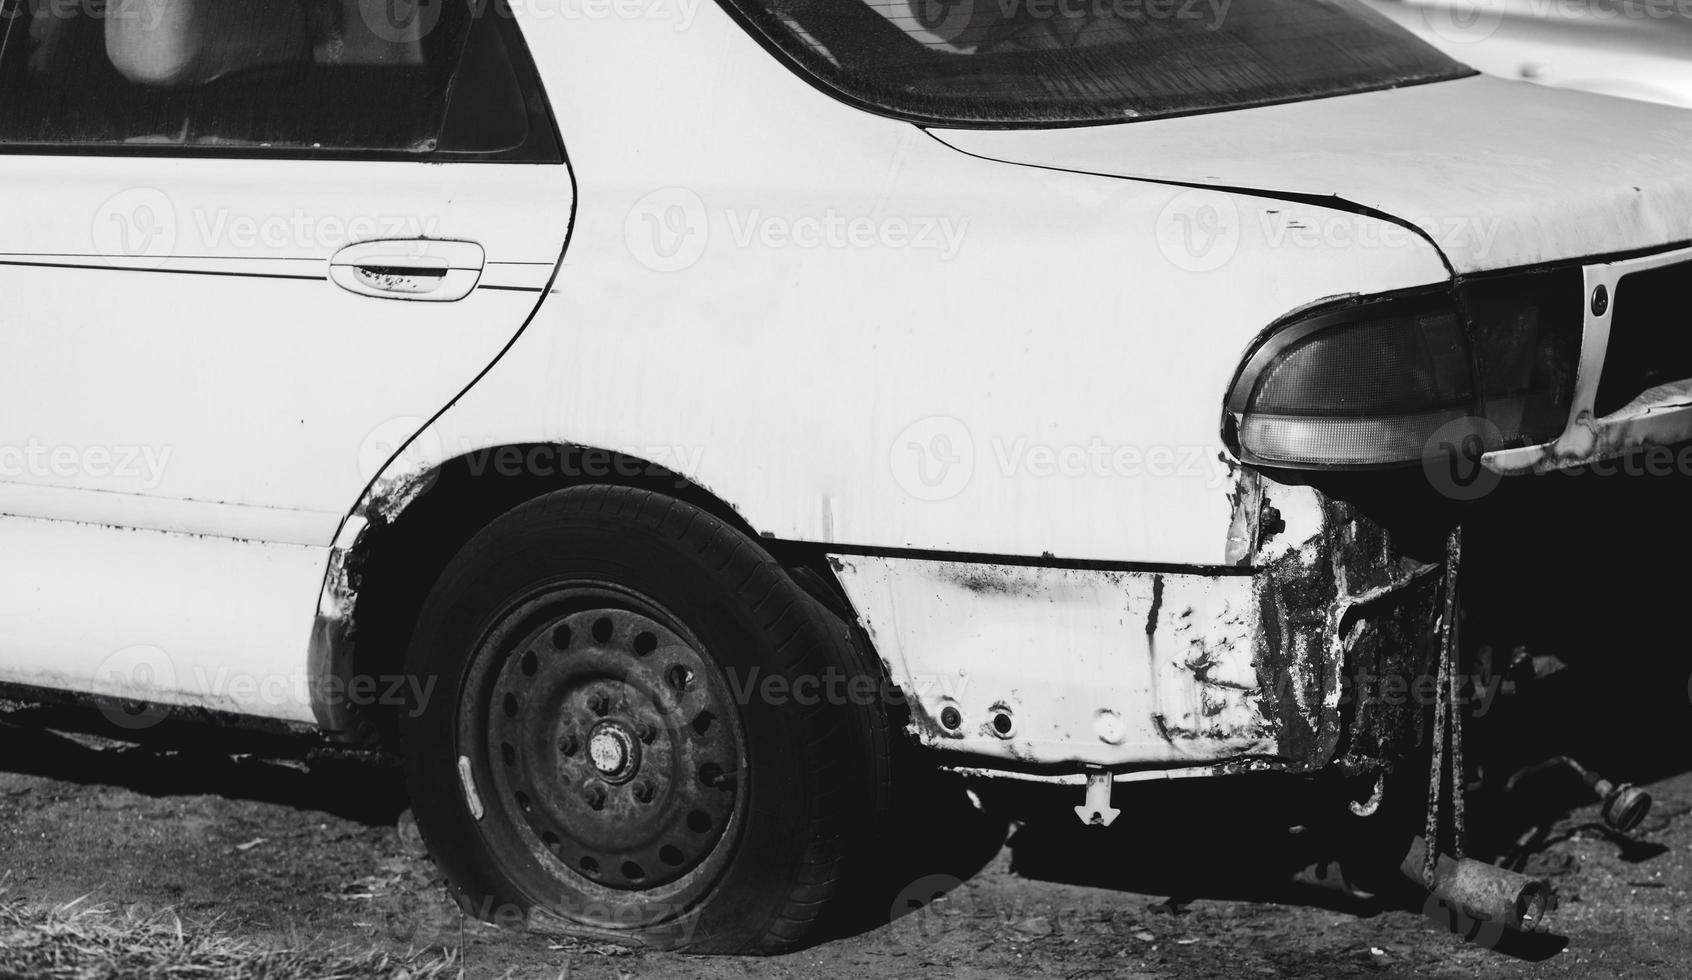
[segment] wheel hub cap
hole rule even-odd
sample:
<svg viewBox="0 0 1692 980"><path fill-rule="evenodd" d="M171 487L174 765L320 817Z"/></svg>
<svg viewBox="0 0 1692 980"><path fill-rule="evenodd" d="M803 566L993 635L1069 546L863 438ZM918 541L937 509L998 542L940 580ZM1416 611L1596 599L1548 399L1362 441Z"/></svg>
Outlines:
<svg viewBox="0 0 1692 980"><path fill-rule="evenodd" d="M619 722L608 721L598 723L589 739L588 750L592 764L602 777L611 782L622 783L633 777L638 769L638 744L634 736Z"/></svg>

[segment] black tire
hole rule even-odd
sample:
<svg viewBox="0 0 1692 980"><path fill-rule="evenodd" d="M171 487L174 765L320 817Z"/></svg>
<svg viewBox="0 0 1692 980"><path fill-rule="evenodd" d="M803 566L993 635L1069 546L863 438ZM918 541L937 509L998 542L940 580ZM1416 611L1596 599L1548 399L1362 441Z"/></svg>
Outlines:
<svg viewBox="0 0 1692 980"><path fill-rule="evenodd" d="M815 934L826 904L842 888L886 802L889 771L885 706L860 682L848 697L768 696L774 690L798 691L801 678L873 676L843 622L801 586L755 541L695 506L645 491L595 485L558 491L519 506L481 531L454 558L425 601L407 656L407 672L433 687L402 723L407 780L419 828L462 908L484 920L695 952L778 952L802 945Z"/></svg>

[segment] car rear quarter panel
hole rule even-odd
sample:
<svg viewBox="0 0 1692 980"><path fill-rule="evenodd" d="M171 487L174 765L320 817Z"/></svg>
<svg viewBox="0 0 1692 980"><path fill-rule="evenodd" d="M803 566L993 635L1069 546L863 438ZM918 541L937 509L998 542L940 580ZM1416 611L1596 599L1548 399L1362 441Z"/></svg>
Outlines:
<svg viewBox="0 0 1692 980"><path fill-rule="evenodd" d="M551 4L516 4L577 177L579 205L563 267L536 318L500 361L376 481L379 494L440 461L505 443L557 442L616 449L667 467L729 502L755 530L776 538L854 546L1203 565L1224 560L1233 479L1217 432L1224 391L1249 340L1282 314L1326 298L1424 285L1446 278L1437 252L1410 233L1395 248L1275 233L1325 220L1380 221L1272 199L1002 164L955 152L915 127L844 106L791 73L715 5L637 5L595 21L562 17ZM1194 251L1181 244L1197 230L1211 248Z"/></svg>

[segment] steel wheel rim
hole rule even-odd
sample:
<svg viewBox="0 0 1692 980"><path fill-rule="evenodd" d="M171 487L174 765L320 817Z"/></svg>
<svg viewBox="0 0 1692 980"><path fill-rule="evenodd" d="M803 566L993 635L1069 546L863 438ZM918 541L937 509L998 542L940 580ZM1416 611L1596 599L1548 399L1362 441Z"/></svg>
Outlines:
<svg viewBox="0 0 1692 980"><path fill-rule="evenodd" d="M483 805L510 832L493 835L530 856L531 891L546 891L547 880L606 903L608 915L631 903L647 903L646 920L667 917L698 901L722 875L746 809L746 742L730 686L703 647L662 605L632 591L601 583L571 583L518 604L499 620L475 656L459 718L460 743L474 749ZM572 917L600 920L608 916L575 913ZM617 914L617 926L636 925Z"/></svg>

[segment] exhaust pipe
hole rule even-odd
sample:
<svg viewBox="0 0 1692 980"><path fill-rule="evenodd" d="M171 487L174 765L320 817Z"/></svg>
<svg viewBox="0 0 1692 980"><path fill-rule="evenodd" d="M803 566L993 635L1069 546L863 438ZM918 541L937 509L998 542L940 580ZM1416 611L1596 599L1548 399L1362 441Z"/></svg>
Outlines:
<svg viewBox="0 0 1692 980"><path fill-rule="evenodd" d="M1546 927L1548 913L1554 906L1554 892L1549 882L1471 859L1440 854L1429 894L1475 920L1520 933L1542 932ZM1401 872L1421 885L1427 850L1426 839L1417 836L1412 842L1400 866Z"/></svg>

